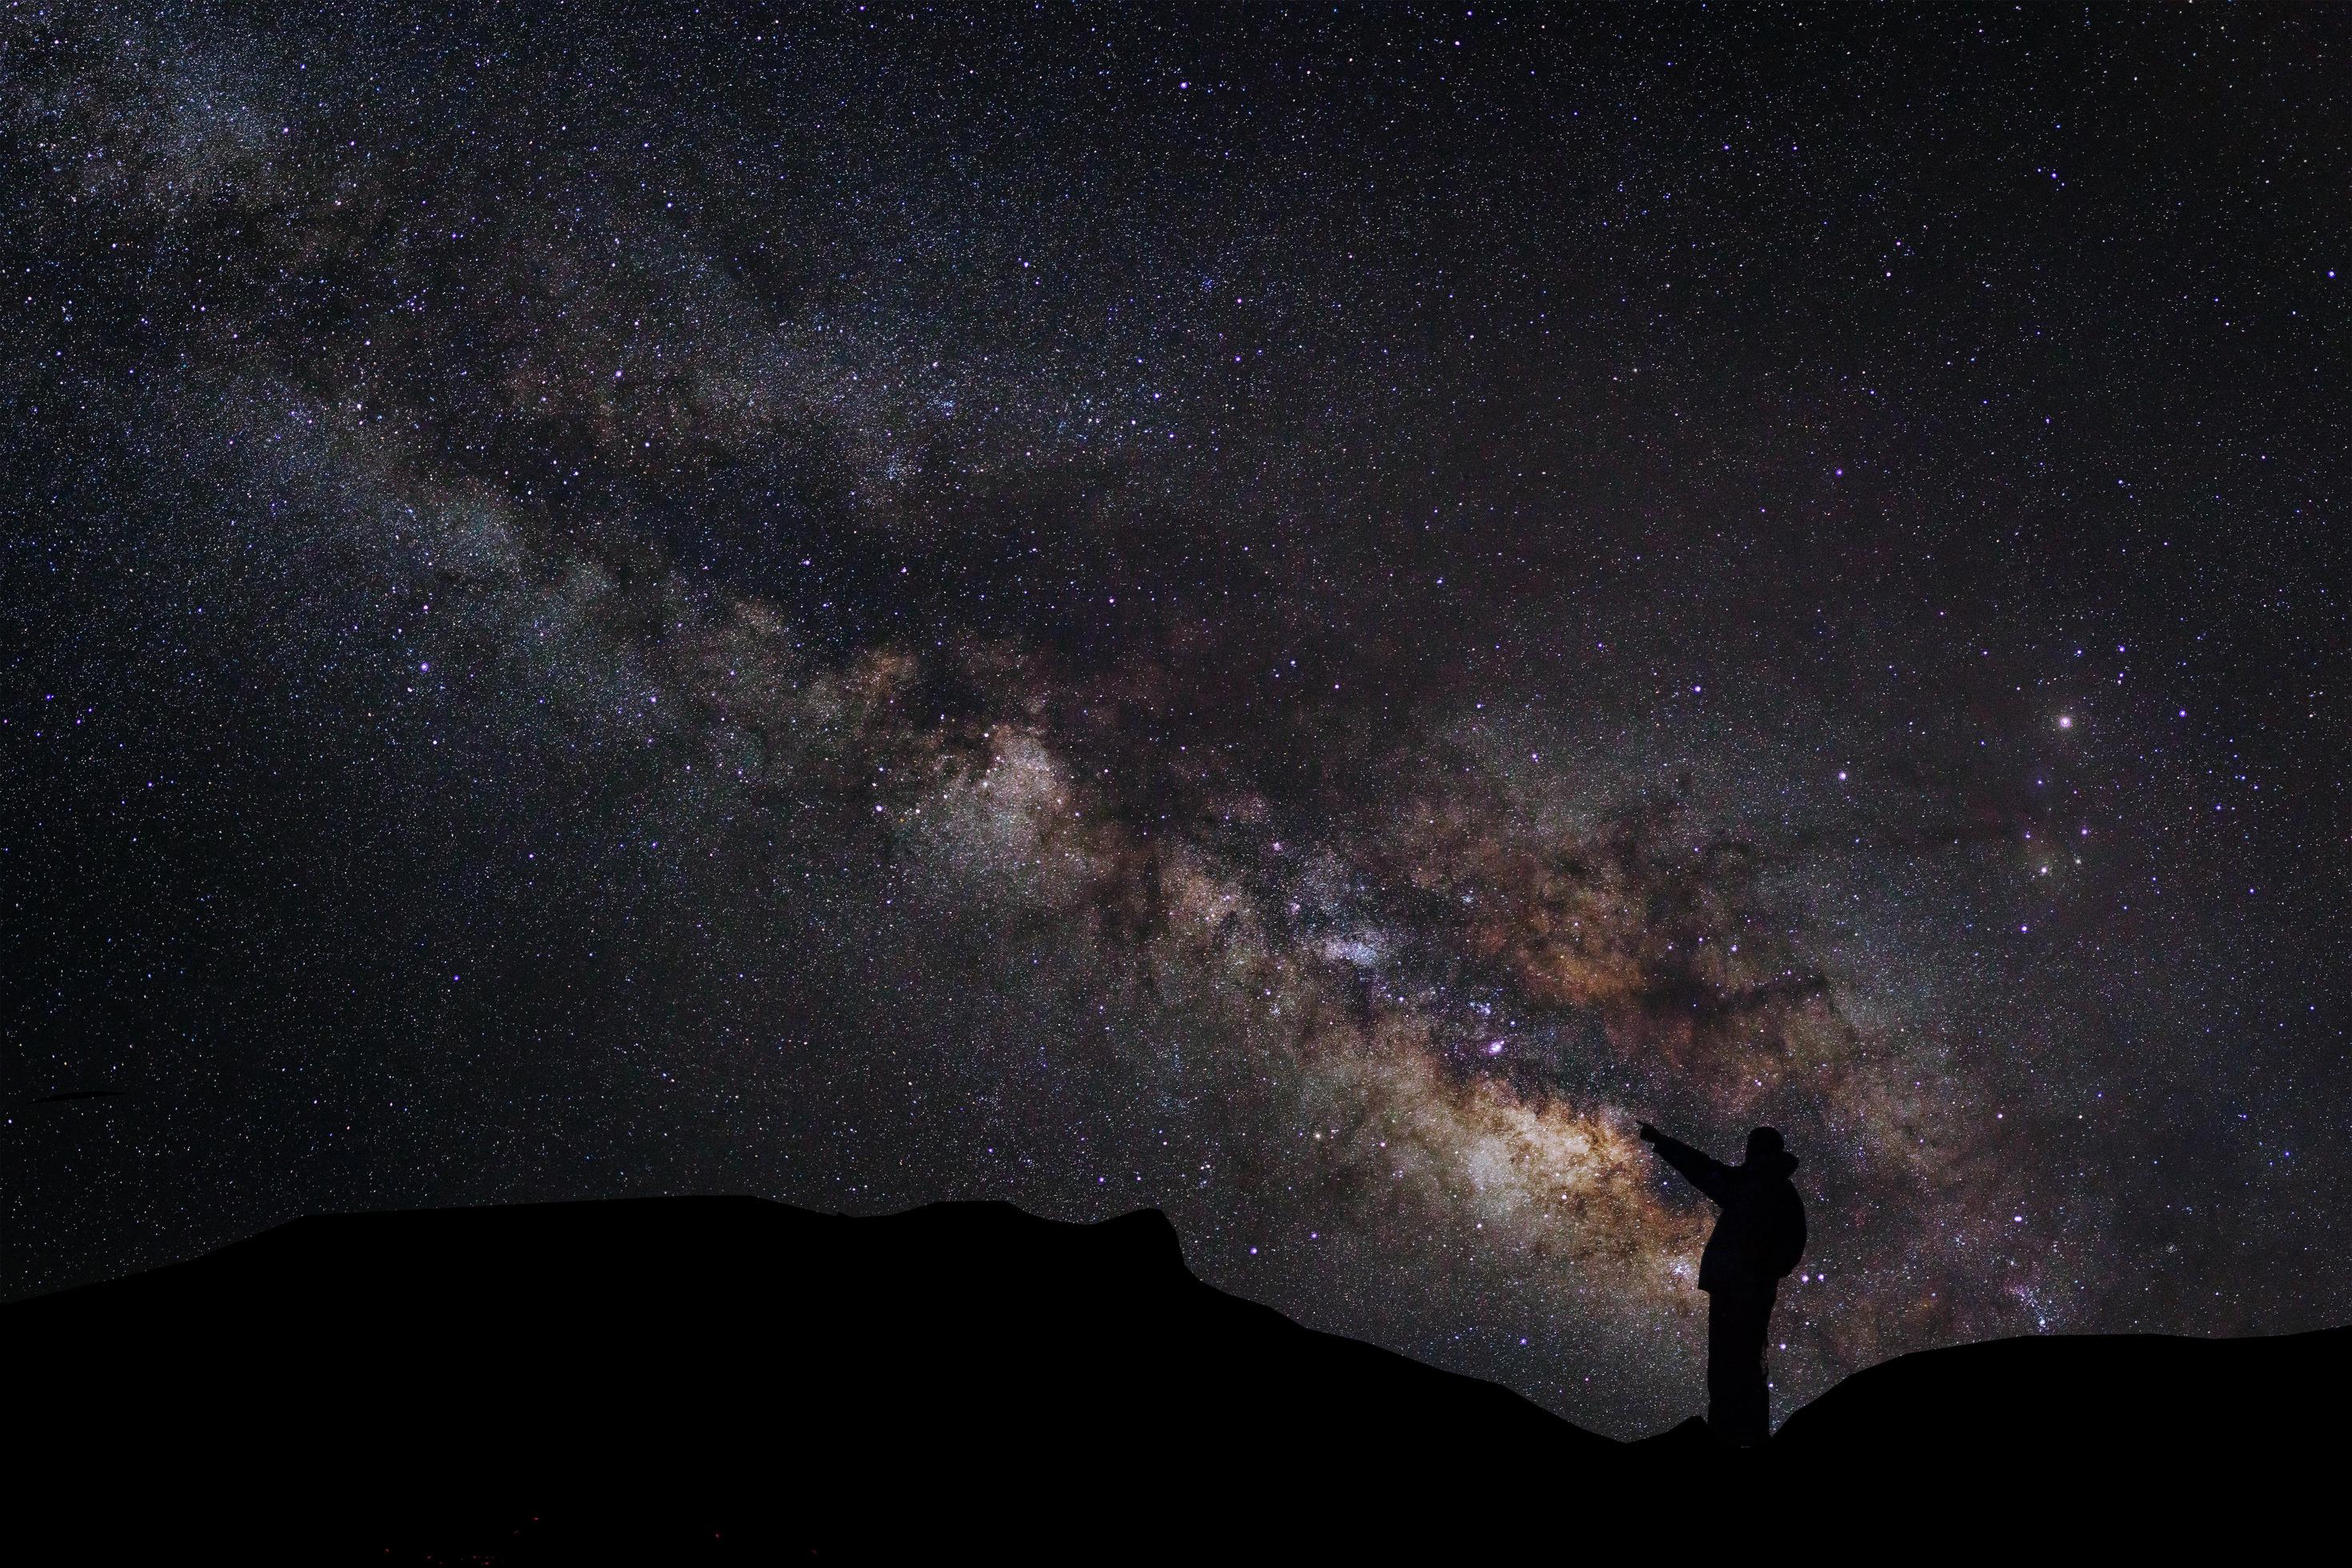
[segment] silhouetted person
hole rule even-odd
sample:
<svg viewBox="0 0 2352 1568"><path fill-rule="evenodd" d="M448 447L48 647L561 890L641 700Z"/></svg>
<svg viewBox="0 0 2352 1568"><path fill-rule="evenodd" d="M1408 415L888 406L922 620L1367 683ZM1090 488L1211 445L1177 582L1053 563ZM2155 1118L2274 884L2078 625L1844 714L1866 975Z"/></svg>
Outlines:
<svg viewBox="0 0 2352 1568"><path fill-rule="evenodd" d="M1795 1268L1806 1240L1803 1203L1788 1178L1799 1162L1786 1152L1780 1132L1771 1127L1758 1127L1749 1133L1743 1164L1726 1165L1643 1122L1639 1133L1664 1159L1717 1204L1721 1212L1702 1255L1697 1285L1710 1295L1708 1358L1709 1429L1721 1440L1745 1447L1762 1443L1770 1431L1764 1349L1779 1281Z"/></svg>

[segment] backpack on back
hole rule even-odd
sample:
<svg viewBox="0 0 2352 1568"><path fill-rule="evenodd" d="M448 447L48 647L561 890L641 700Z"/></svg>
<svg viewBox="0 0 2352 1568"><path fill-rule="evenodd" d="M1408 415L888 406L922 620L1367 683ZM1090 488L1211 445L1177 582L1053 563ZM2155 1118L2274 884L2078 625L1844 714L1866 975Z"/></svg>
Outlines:
<svg viewBox="0 0 2352 1568"><path fill-rule="evenodd" d="M1792 1271L1802 1256L1808 1237L1802 1202L1792 1186L1782 1181L1770 1192L1763 1206L1762 1261L1773 1279L1784 1278Z"/></svg>

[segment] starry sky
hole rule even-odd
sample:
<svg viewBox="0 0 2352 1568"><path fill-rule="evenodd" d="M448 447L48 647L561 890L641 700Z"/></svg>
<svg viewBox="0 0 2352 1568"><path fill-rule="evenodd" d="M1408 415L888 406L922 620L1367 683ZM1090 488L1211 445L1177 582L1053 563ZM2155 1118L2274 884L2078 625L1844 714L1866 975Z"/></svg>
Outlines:
<svg viewBox="0 0 2352 1568"><path fill-rule="evenodd" d="M2352 21L2328 8L1298 10L534 5L449 11L382 4L278 24L276 7L12 5L1 25L0 1085L0 1293L17 1297L187 1257L307 1211L738 1190L852 1213L990 1197L1074 1220L1164 1207L1202 1277L1299 1319L1504 1383L1588 1427L1634 1436L1698 1407L1706 1210L1633 1137L1646 1118L1731 1158L1753 1121L1786 1130L1813 1233L1773 1331L1778 1414L1876 1359L1938 1342L2041 1331L2274 1332L2352 1320L2352 1068L2345 1046L2347 388L2352 363Z"/></svg>

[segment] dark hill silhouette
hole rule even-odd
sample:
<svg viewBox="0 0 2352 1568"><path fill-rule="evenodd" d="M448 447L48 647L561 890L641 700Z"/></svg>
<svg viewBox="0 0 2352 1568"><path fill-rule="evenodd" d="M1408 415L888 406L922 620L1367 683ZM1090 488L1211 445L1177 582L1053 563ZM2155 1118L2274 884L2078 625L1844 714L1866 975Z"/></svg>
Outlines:
<svg viewBox="0 0 2352 1568"><path fill-rule="evenodd" d="M1853 1472L1899 1467L1928 1474L1969 1474L1999 1467L2023 1477L2098 1472L2130 1478L2133 1486L2207 1486L2218 1480L2274 1487L2325 1465L2332 1491L2352 1461L2352 1327L2287 1336L2224 1340L2152 1335L2026 1337L1948 1347L1901 1356L1852 1375L1788 1418L1770 1445L1778 1461L1816 1472Z"/></svg>
<svg viewBox="0 0 2352 1568"><path fill-rule="evenodd" d="M182 1265L0 1308L0 1349L14 1370L11 1427L41 1433L30 1496L97 1486L105 1501L84 1517L100 1533L186 1517L233 1534L254 1517L385 1562L436 1547L505 1545L509 1560L565 1560L625 1534L646 1552L766 1555L774 1548L894 1555L943 1535L1001 1552L1059 1546L1131 1554L1138 1539L1174 1549L1268 1528L1360 1533L1372 1519L1462 1515L1458 1485L1543 1484L1623 1463L1622 1446L1570 1426L1507 1390L1298 1324L1196 1280L1164 1215L1148 1210L1094 1226L1057 1225L1000 1204L947 1204L880 1218L829 1216L750 1198L696 1197L307 1218Z"/></svg>
<svg viewBox="0 0 2352 1568"><path fill-rule="evenodd" d="M140 1542L269 1545L312 1562L793 1561L929 1556L1248 1559L1300 1552L1435 1558L1531 1547L1557 1556L1678 1547L2013 1536L2115 1545L2211 1522L2273 1532L2318 1510L2344 1470L2352 1330L2254 1342L2053 1338L2001 1342L1903 1357L1840 1384L1757 1452L1719 1449L1695 1423L1632 1445L1585 1433L1504 1389L1298 1325L1193 1279L1165 1216L1148 1210L1095 1226L1056 1225L998 1204L943 1205L884 1218L833 1217L748 1198L709 1197L322 1217L301 1220L192 1262L0 1308L8 1404L10 1545L47 1535L79 1561L122 1560Z"/></svg>

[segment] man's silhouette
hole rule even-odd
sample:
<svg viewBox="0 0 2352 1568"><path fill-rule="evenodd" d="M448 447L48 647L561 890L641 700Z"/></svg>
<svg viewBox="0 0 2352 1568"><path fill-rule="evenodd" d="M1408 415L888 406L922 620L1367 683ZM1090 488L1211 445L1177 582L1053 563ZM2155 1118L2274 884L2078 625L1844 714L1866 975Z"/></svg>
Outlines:
<svg viewBox="0 0 2352 1568"><path fill-rule="evenodd" d="M1806 1245L1803 1203L1788 1178L1799 1162L1786 1152L1779 1131L1759 1126L1749 1133L1743 1164L1730 1167L1643 1122L1639 1133L1669 1163L1717 1205L1721 1213L1702 1255L1697 1286L1710 1294L1707 1425L1717 1438L1742 1447L1763 1443L1770 1430L1764 1349L1779 1280L1793 1269Z"/></svg>

